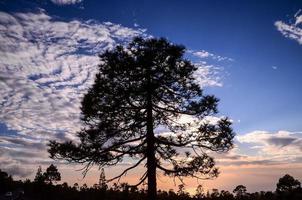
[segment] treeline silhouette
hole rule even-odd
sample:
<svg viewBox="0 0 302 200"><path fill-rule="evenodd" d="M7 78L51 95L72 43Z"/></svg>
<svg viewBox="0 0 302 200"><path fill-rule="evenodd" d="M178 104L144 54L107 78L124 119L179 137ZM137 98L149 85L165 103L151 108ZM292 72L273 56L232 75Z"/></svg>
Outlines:
<svg viewBox="0 0 302 200"><path fill-rule="evenodd" d="M70 186L65 182L61 184L54 184L62 179L55 165L50 165L43 174L41 167L39 167L34 181L28 179L24 181L14 181L12 177L5 172L0 170L0 199L39 200L51 200L55 199L66 200L123 200L141 200L147 198L147 192L144 188L131 187L126 183L116 184L116 183L109 187L106 183L104 171L102 169L98 184L88 187L85 183L81 186L77 183L71 186ZM280 178L276 186L276 191L263 191L251 193L247 193L247 188L243 185L239 185L231 192L223 190L214 189L205 192L201 184L196 189L195 194L186 193L185 184L180 184L177 191L171 190L168 191L158 190L157 200L162 200L214 200L302 200L302 192L301 183L288 174L287 174ZM7 192L11 192L14 194L14 198L4 196Z"/></svg>

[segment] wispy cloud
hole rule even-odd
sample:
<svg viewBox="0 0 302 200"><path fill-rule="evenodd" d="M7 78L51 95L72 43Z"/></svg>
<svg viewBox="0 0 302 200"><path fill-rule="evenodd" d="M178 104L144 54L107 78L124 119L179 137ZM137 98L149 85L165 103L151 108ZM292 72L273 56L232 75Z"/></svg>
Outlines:
<svg viewBox="0 0 302 200"><path fill-rule="evenodd" d="M299 132L280 131L276 132L258 131L254 131L244 135L236 136L239 143L252 145L249 148L258 151L256 156L260 156L264 159L268 159L277 162L284 162L288 163L301 162L301 157L300 156L302 152L302 134Z"/></svg>
<svg viewBox="0 0 302 200"><path fill-rule="evenodd" d="M301 45L302 45L302 27L301 29L302 21L302 13L300 9L294 16L294 22L289 23L291 22L276 21L275 24L277 30L281 32L284 37L288 38L292 39L296 41Z"/></svg>
<svg viewBox="0 0 302 200"><path fill-rule="evenodd" d="M17 135L0 136L0 150L7 161L11 161L9 165L5 165L1 162L0 166L12 169L25 161L20 158L33 158L47 160L45 145L49 139L56 139L61 140L74 139L74 133L81 128L80 115L80 105L81 97L86 90L93 82L99 60L97 54L112 48L118 43L126 43L135 36L144 35L144 31L139 29L135 30L112 23L100 23L96 21L82 21L78 20L66 21L47 15L44 11L34 13L11 13L0 12L0 89L0 121L6 124L8 128L17 131ZM26 175L15 168L14 173L21 176Z"/></svg>
<svg viewBox="0 0 302 200"><path fill-rule="evenodd" d="M80 3L84 0L51 0L51 2L55 3L53 4L64 5L68 5Z"/></svg>
<svg viewBox="0 0 302 200"><path fill-rule="evenodd" d="M296 20L295 23L297 25L301 23L302 23L302 9L299 9L295 14L294 16Z"/></svg>
<svg viewBox="0 0 302 200"><path fill-rule="evenodd" d="M43 141L36 139L31 139L23 137L11 136L0 136L0 142L1 146L10 146L26 148L41 150L45 148L45 146L43 143Z"/></svg>
<svg viewBox="0 0 302 200"><path fill-rule="evenodd" d="M202 88L210 86L222 87L223 86L221 73L223 69L214 65L209 64L205 62L196 62L195 65L199 67L198 68L194 75L194 77L196 81Z"/></svg>
<svg viewBox="0 0 302 200"><path fill-rule="evenodd" d="M275 132L261 131L253 131L243 135L237 135L235 138L235 147L230 151L226 153L222 154L214 154L214 158L215 157L219 166L226 167L226 166L241 167L245 166L254 167L264 167L269 166L274 167L291 164L294 165L302 165L302 133L300 132L279 131Z"/></svg>
<svg viewBox="0 0 302 200"><path fill-rule="evenodd" d="M234 61L234 59L227 57L222 56L211 53L205 50L196 51L190 50L187 52L197 57L202 59L207 58L213 59L219 61Z"/></svg>
<svg viewBox="0 0 302 200"><path fill-rule="evenodd" d="M97 69L98 59L96 54L102 52L115 46L117 42L126 42L135 36L143 34L141 31L128 28L116 24L108 23L100 23L93 21L84 21L74 20L69 22L54 19L43 12L39 13L21 13L11 14L0 12L1 35L0 68L1 75L0 79L1 89L1 103L0 120L6 123L9 128L16 130L25 135L31 135L49 138L48 133L74 132L80 127L79 116L79 105L80 97L91 84Z"/></svg>

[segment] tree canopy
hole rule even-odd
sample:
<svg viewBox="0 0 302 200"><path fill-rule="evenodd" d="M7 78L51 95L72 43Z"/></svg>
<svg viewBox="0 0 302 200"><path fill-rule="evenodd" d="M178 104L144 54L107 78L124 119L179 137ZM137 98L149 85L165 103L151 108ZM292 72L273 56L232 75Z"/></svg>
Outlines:
<svg viewBox="0 0 302 200"><path fill-rule="evenodd" d="M56 182L61 180L61 175L56 166L52 164L46 169L46 172L44 174L46 181L47 182L51 184L53 183L51 182Z"/></svg>
<svg viewBox="0 0 302 200"><path fill-rule="evenodd" d="M52 164L46 169L46 170L43 174L41 166L39 166L36 174L34 180L37 183L42 184L46 183L51 184L54 182L60 181L61 179L61 175L56 166Z"/></svg>
<svg viewBox="0 0 302 200"><path fill-rule="evenodd" d="M233 193L235 193L237 198L239 199L244 197L246 195L247 191L246 187L243 185L240 185L236 186L236 187L233 191Z"/></svg>
<svg viewBox="0 0 302 200"><path fill-rule="evenodd" d="M291 192L293 190L301 187L301 183L299 181L288 174L285 175L279 179L279 182L278 180L276 191L280 193L285 192Z"/></svg>
<svg viewBox="0 0 302 200"><path fill-rule="evenodd" d="M42 167L40 166L39 166L34 179L34 182L39 183L44 183L45 181L45 177L42 171Z"/></svg>
<svg viewBox="0 0 302 200"><path fill-rule="evenodd" d="M119 175L108 181L117 179L141 164L145 164L147 169L136 185L142 184L147 178L148 184L149 199L156 199L156 169L162 170L168 176L181 178L186 176L200 178L213 178L219 175L213 158L207 152L226 152L232 147L234 134L231 127L231 122L226 118L221 119L216 123L211 123L205 118L217 114L218 99L212 95L205 95L200 85L195 78L198 67L184 57L185 46L173 44L164 39L150 38L152 39L135 38L127 47L118 46L112 50L104 52L100 56L99 72L96 74L95 81L82 100L82 120L85 125L78 135L80 142L76 143L69 141L62 143L51 140L49 152L53 159L62 159L72 162L86 164L85 173L94 165L101 167L115 165L123 160L126 156L137 160L132 166L126 169ZM159 129L164 130L165 134L159 133ZM182 122L184 118L190 121Z"/></svg>

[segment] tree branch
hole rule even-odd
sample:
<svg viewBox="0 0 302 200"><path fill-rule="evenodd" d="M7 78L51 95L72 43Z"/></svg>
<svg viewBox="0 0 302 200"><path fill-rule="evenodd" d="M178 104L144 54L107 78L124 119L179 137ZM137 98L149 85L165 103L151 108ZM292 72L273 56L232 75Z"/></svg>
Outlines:
<svg viewBox="0 0 302 200"><path fill-rule="evenodd" d="M155 138L158 143L167 145L179 147L183 147L195 141L192 140L182 143L176 143L171 141L167 141L166 139L166 141L162 140L157 137Z"/></svg>
<svg viewBox="0 0 302 200"><path fill-rule="evenodd" d="M140 179L140 180L137 184L133 185L130 185L130 187L137 187L143 183L147 178L147 172L145 172Z"/></svg>
<svg viewBox="0 0 302 200"><path fill-rule="evenodd" d="M146 157L145 155L143 158L139 160L136 164L126 169L119 175L108 180L106 181L109 182L110 182L114 180L119 179L124 175L130 170L136 167L143 161L147 158Z"/></svg>

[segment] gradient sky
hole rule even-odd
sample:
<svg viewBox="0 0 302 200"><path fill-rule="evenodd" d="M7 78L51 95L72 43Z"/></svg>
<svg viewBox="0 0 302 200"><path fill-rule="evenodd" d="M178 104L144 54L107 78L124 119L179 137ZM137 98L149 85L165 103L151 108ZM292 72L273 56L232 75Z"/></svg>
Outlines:
<svg viewBox="0 0 302 200"><path fill-rule="evenodd" d="M278 179L287 172L302 181L302 92L302 1L282 1L198 1L154 0L150 1L84 0L37 0L28 1L0 0L0 168L9 172L17 178L32 178L39 164L45 168L51 163L57 164L64 180L71 184L75 182L92 184L97 182L98 172L96 168L83 180L80 172L76 171L80 166L71 166L55 162L48 158L45 145L49 139L65 140L74 139L74 134L81 126L79 119L79 109L81 97L93 81L98 59L96 55L121 43L125 44L135 36L165 37L172 42L185 45L187 49L186 56L199 66L198 78L207 93L215 94L221 100L219 105L220 113L217 117L228 116L233 120L233 126L236 133L235 148L227 154L214 155L222 172L219 179L201 182L205 187L231 190L240 183L247 186L248 191L273 190ZM160 187L166 189L175 187L172 182L161 176ZM106 171L108 177L128 164L127 162L122 165ZM197 184L195 180L187 180L187 190L192 191ZM135 180L136 174L130 174L124 180Z"/></svg>

